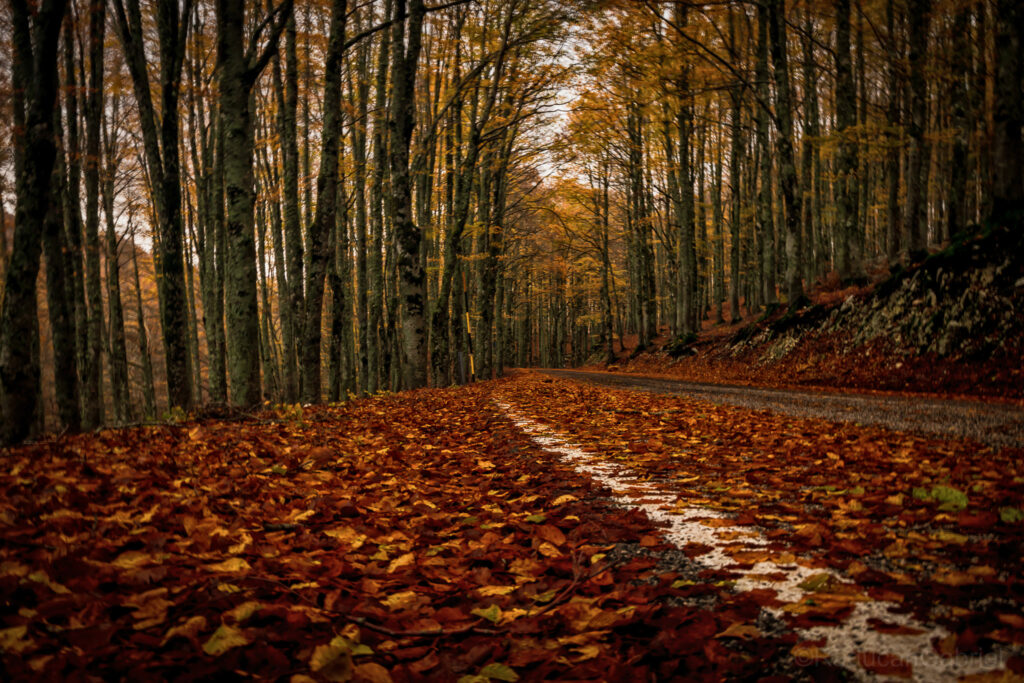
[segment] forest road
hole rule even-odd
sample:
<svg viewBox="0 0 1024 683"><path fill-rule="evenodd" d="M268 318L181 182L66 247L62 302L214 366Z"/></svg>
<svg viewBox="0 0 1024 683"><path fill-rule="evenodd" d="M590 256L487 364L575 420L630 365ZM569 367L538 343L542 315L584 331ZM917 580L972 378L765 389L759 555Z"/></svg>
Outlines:
<svg viewBox="0 0 1024 683"><path fill-rule="evenodd" d="M733 405L758 410L763 409L796 416L867 425L881 426L892 430L946 438L965 438L996 447L1024 447L1024 408L1009 404L964 400L947 400L918 397L796 390L681 381L666 378L577 370L544 369L540 372L554 376L627 390L659 393L705 400L715 404Z"/></svg>

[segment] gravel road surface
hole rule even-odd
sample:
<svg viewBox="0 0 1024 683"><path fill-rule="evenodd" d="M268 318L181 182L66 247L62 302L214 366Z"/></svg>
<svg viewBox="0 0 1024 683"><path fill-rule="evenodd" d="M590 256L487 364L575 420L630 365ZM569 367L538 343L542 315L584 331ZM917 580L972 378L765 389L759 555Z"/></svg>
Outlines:
<svg viewBox="0 0 1024 683"><path fill-rule="evenodd" d="M797 416L820 418L833 421L882 426L898 431L950 438L966 438L997 447L1024 447L1024 408L1008 404L973 401L807 391L689 382L654 377L585 371L544 369L545 374L622 389L660 393L697 398L716 404L734 405L754 409L764 409Z"/></svg>

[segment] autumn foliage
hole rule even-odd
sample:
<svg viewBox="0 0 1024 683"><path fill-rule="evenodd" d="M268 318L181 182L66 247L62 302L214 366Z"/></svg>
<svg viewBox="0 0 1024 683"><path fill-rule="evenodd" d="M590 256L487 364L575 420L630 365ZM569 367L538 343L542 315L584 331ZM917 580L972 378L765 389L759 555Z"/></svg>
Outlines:
<svg viewBox="0 0 1024 683"><path fill-rule="evenodd" d="M254 415L67 437L9 450L2 461L0 523L1 662L11 679L197 679L232 676L301 680L608 680L752 678L826 672L830 666L792 629L842 619L854 596L896 602L912 616L948 627L954 640L936 644L936 657L1024 643L1019 601L1024 481L1020 450L994 453L975 446L596 388L527 374L475 386L362 399L337 407L281 407ZM701 568L699 547L673 548L643 513L612 503L608 491L541 447L513 423L499 403L551 426L584 447L678 491L677 507L705 506L727 513L735 525L757 525L770 540L763 553L781 560L833 567L847 576L842 591L814 585L781 624L765 622L761 607L775 603L767 592L733 590L734 571L759 559L738 553L733 568Z"/></svg>

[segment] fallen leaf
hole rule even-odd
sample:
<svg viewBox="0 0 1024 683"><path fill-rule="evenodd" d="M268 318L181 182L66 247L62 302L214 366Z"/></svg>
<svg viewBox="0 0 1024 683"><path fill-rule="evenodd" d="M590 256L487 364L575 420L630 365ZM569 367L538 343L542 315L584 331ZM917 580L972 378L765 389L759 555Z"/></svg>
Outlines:
<svg viewBox="0 0 1024 683"><path fill-rule="evenodd" d="M411 552L402 555L392 561L387 568L387 573L392 573L398 570L414 563L415 559L415 554Z"/></svg>
<svg viewBox="0 0 1024 683"><path fill-rule="evenodd" d="M161 647L173 638L180 637L190 640L196 640L199 633L207 628L207 620L205 616L197 615L190 618L183 623L168 629L161 642Z"/></svg>
<svg viewBox="0 0 1024 683"><path fill-rule="evenodd" d="M228 573L237 573L250 571L251 567L245 559L237 557L233 557L218 563L211 564L204 566L210 571Z"/></svg>
<svg viewBox="0 0 1024 683"><path fill-rule="evenodd" d="M501 663L491 663L482 668L479 674L493 680L505 681L511 683L519 680L519 676L515 671L505 664Z"/></svg>
<svg viewBox="0 0 1024 683"><path fill-rule="evenodd" d="M492 604L485 608L476 608L471 611L471 614L478 616L496 624L500 621L502 614L500 607Z"/></svg>
<svg viewBox="0 0 1024 683"><path fill-rule="evenodd" d="M207 642L203 645L203 651L207 654L213 656L218 656L235 647L247 645L251 642L246 635L239 629L223 624L211 635Z"/></svg>
<svg viewBox="0 0 1024 683"><path fill-rule="evenodd" d="M336 683L343 683L351 680L354 672L351 643L345 636L336 636L329 643L320 645L315 648L310 659L310 667L314 672L318 673L329 681Z"/></svg>
<svg viewBox="0 0 1024 683"><path fill-rule="evenodd" d="M723 631L713 636L716 638L738 638L746 640L757 638L761 636L759 629L753 625L744 624L740 621L732 624Z"/></svg>
<svg viewBox="0 0 1024 683"><path fill-rule="evenodd" d="M0 629L0 651L7 652L14 654L19 654L35 648L35 644L32 640L25 637L27 633L27 626L22 625L4 629Z"/></svg>

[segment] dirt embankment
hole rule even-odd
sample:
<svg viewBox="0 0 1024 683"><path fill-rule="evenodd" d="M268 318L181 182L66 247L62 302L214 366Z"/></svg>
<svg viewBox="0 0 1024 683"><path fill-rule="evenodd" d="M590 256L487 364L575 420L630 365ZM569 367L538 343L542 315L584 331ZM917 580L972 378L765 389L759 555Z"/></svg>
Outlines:
<svg viewBox="0 0 1024 683"><path fill-rule="evenodd" d="M980 234L962 235L944 250L907 269L900 269L867 287L815 292L814 303L794 312L781 306L740 326L707 328L696 342L688 345L667 343L659 349L622 360L613 367L624 372L655 373L686 380L796 386L838 387L1020 400L1024 394L1024 230L997 229Z"/></svg>

